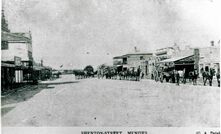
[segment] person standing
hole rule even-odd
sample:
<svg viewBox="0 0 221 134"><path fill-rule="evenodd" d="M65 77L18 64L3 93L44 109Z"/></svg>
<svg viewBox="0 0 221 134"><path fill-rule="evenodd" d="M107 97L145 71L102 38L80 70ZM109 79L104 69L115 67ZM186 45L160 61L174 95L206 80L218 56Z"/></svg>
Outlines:
<svg viewBox="0 0 221 134"><path fill-rule="evenodd" d="M201 76L202 74L203 81L204 83L205 77L205 72L203 66L200 70Z"/></svg>
<svg viewBox="0 0 221 134"><path fill-rule="evenodd" d="M172 83L176 83L176 73L175 75L176 71L174 69L171 73L171 77Z"/></svg>
<svg viewBox="0 0 221 134"><path fill-rule="evenodd" d="M193 85L197 85L197 81L198 75L197 70L196 68L193 72L193 77L192 75L193 79Z"/></svg>
<svg viewBox="0 0 221 134"><path fill-rule="evenodd" d="M144 73L142 71L141 75L141 79L145 78L144 77Z"/></svg>
<svg viewBox="0 0 221 134"><path fill-rule="evenodd" d="M178 71L179 75L181 81L183 77L183 71L180 70Z"/></svg>
<svg viewBox="0 0 221 134"><path fill-rule="evenodd" d="M183 82L182 80L183 84L186 84L187 75L185 67L183 70Z"/></svg>
<svg viewBox="0 0 221 134"><path fill-rule="evenodd" d="M135 77L136 77L136 81L140 81L140 74L141 72L140 65L137 70L137 73Z"/></svg>
<svg viewBox="0 0 221 134"><path fill-rule="evenodd" d="M180 76L178 71L176 69L175 74L176 79L176 83L179 87Z"/></svg>
<svg viewBox="0 0 221 134"><path fill-rule="evenodd" d="M218 68L218 71L216 75L218 84L218 87L220 87L220 70Z"/></svg>

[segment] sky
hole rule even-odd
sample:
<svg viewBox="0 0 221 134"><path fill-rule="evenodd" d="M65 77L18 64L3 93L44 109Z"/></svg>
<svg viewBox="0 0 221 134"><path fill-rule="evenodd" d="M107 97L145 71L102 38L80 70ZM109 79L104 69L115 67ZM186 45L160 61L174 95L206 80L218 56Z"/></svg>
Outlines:
<svg viewBox="0 0 221 134"><path fill-rule="evenodd" d="M154 52L155 49L171 46L175 43L181 46L189 45L193 47L202 47L209 46L211 40L217 41L220 40L221 30L220 26L221 22L219 14L220 10L220 4L219 0L132 0L3 0L3 6L5 13L11 32L25 32L32 31L32 36L33 56L36 61L43 59L44 64L58 69L62 64L65 69L80 69L88 65L96 66L104 63L108 64L112 64L112 57L121 55L132 52L135 46L142 52Z"/></svg>

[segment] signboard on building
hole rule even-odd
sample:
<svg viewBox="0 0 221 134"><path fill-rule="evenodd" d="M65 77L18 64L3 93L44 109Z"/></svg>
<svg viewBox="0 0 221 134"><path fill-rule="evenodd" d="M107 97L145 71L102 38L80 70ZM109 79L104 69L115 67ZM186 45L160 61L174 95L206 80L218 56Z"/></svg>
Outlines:
<svg viewBox="0 0 221 134"><path fill-rule="evenodd" d="M21 58L16 56L14 56L14 62L15 66L21 66L22 65L21 60Z"/></svg>

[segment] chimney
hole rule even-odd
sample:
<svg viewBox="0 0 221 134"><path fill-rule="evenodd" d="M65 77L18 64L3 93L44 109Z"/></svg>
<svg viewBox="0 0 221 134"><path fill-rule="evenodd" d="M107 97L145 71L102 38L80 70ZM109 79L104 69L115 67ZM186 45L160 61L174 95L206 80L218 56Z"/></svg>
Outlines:
<svg viewBox="0 0 221 134"><path fill-rule="evenodd" d="M211 46L214 46L214 41L211 41Z"/></svg>

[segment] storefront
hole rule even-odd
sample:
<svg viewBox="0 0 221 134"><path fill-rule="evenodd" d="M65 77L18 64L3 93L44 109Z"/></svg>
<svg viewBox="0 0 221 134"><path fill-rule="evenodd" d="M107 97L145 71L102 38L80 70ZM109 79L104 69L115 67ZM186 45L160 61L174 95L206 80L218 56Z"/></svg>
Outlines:
<svg viewBox="0 0 221 134"><path fill-rule="evenodd" d="M1 91L4 92L8 90L9 90L13 89L15 82L15 66L14 64L4 63L6 62L1 62Z"/></svg>
<svg viewBox="0 0 221 134"><path fill-rule="evenodd" d="M21 58L16 56L14 56L15 71L15 82L18 83L23 83L23 69L21 61Z"/></svg>
<svg viewBox="0 0 221 134"><path fill-rule="evenodd" d="M166 70L172 71L173 70L179 70L183 71L185 68L185 72L188 74L190 73L188 72L194 71L195 62L194 57L194 55L189 55L191 56L180 57L176 57L169 59L167 59L159 62L161 63L159 65Z"/></svg>
<svg viewBox="0 0 221 134"><path fill-rule="evenodd" d="M46 80L51 78L52 76L52 68L48 67L40 66L34 66L33 69L33 76L34 78L32 79L39 80Z"/></svg>

